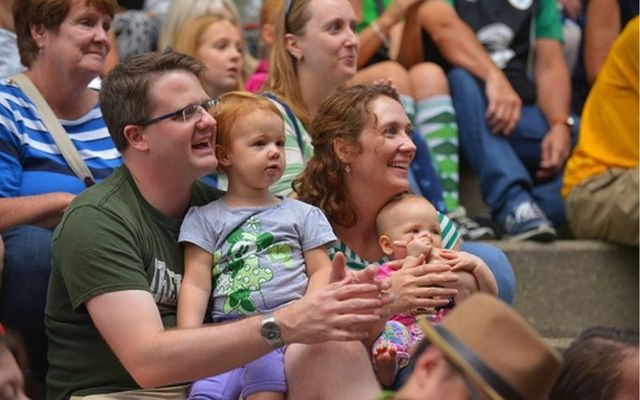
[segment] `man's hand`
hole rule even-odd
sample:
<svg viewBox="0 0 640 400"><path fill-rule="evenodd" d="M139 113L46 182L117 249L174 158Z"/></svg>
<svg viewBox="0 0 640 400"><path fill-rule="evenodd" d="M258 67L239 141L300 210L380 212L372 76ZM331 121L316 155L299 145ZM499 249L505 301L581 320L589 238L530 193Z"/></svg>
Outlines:
<svg viewBox="0 0 640 400"><path fill-rule="evenodd" d="M550 130L541 142L541 159L539 168L536 172L536 179L541 180L549 179L557 174L562 168L570 153L571 143L571 133L569 127L563 124L558 123L551 126Z"/></svg>
<svg viewBox="0 0 640 400"><path fill-rule="evenodd" d="M485 115L492 131L497 134L509 135L513 130L520 119L522 102L520 98L502 72L503 71L497 70L489 76L485 83L485 90L488 101L488 106Z"/></svg>
<svg viewBox="0 0 640 400"><path fill-rule="evenodd" d="M377 267L372 264L360 271L347 271L343 254L338 252L333 259L329 285L307 293L303 298L277 311L277 317L283 331L283 339L288 343L299 343L312 344L335 340L344 341L359 340L367 343L375 338L382 328L389 313L388 306L392 298L386 291L390 286L389 279L380 281L376 279Z"/></svg>

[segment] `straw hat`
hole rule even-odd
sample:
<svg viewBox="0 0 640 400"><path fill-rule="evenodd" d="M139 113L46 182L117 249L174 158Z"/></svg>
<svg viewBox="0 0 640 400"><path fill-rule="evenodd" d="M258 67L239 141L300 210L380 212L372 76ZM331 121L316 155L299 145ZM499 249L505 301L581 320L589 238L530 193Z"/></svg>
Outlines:
<svg viewBox="0 0 640 400"><path fill-rule="evenodd" d="M477 293L455 307L439 325L433 327L424 319L417 321L431 343L441 349L447 358L460 369L493 399L511 399L541 400L545 399L560 373L562 358L556 350L546 344L527 322L510 307L495 297L487 294Z"/></svg>

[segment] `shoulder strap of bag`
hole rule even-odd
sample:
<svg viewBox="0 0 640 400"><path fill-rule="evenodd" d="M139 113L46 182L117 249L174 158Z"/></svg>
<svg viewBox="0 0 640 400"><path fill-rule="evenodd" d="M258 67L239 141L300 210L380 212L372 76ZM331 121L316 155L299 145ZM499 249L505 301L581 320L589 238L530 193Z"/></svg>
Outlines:
<svg viewBox="0 0 640 400"><path fill-rule="evenodd" d="M67 133L37 88L29 78L23 73L12 75L10 79L18 85L23 91L33 102L42 119L43 123L53 138L63 157L74 173L84 182L87 187L93 185L95 181L90 170L80 156L76 148L71 141Z"/></svg>
<svg viewBox="0 0 640 400"><path fill-rule="evenodd" d="M296 135L297 143L303 155L304 153L304 148L301 129L298 125L298 120L288 105L283 101L273 94L268 92L262 92L261 95L275 101L283 107L288 117L292 122Z"/></svg>

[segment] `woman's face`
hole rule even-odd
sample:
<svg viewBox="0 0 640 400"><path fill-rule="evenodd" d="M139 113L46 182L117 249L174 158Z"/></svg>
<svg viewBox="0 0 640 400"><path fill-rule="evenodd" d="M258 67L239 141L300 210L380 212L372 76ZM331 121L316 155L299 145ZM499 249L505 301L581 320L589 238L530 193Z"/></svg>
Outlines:
<svg viewBox="0 0 640 400"><path fill-rule="evenodd" d="M196 57L207 66L206 78L211 97L216 97L221 94L238 88L241 75L243 68L243 43L241 33L237 27L227 20L223 20L211 24L205 31L200 39L201 43L196 50Z"/></svg>
<svg viewBox="0 0 640 400"><path fill-rule="evenodd" d="M49 60L73 71L75 76L82 76L87 74L94 78L102 71L106 56L110 48L107 38L107 33L111 26L111 17L91 6L86 6L86 0L72 0L69 12L58 28L53 30L46 30L40 27L35 27L34 39L43 50L36 60L43 59Z"/></svg>
<svg viewBox="0 0 640 400"><path fill-rule="evenodd" d="M315 76L336 81L339 85L345 82L355 75L359 46L359 40L355 28L357 22L355 14L348 0L312 0L309 5L310 18L305 27L305 32L299 36L295 36L297 48L300 56L299 69L305 68L313 72Z"/></svg>
<svg viewBox="0 0 640 400"><path fill-rule="evenodd" d="M367 108L370 114L359 140L361 152L353 155L349 163L351 168L347 179L348 183L357 182L371 188L376 188L375 192L383 194L387 198L408 189L408 176L409 166L415 154L416 148L411 138L411 123L402 105L391 97L381 96L370 102Z"/></svg>

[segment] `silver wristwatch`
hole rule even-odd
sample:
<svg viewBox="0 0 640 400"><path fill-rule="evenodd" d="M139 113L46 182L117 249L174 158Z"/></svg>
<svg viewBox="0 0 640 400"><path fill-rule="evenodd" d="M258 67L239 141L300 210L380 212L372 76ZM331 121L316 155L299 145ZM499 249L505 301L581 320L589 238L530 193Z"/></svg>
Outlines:
<svg viewBox="0 0 640 400"><path fill-rule="evenodd" d="M275 318L272 314L267 314L262 317L261 323L261 328L260 332L262 337L266 340L267 343L275 349L282 347L284 344L282 340L281 335L280 329Z"/></svg>

